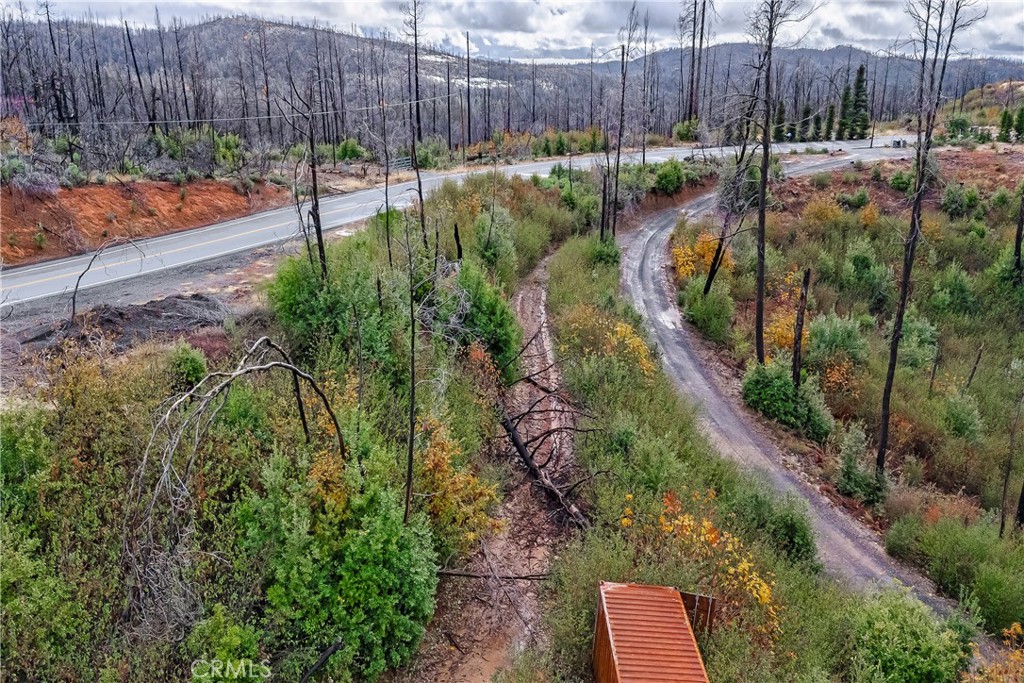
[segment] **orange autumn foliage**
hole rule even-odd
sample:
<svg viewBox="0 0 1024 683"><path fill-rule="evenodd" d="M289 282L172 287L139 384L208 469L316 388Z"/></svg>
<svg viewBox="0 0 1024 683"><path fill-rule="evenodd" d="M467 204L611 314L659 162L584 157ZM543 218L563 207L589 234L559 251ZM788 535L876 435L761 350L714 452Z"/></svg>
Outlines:
<svg viewBox="0 0 1024 683"><path fill-rule="evenodd" d="M763 646L771 650L781 631L779 604L774 592L775 584L772 576L758 568L753 556L738 537L718 526L714 520L714 491L695 491L685 511L683 501L672 491L664 495L660 514L655 519L630 505L633 496L628 495L619 521L624 533L638 536L650 552L656 552L688 563L699 562L702 581L699 589L714 593L720 604L719 618L726 623L743 621L742 627L753 633Z"/></svg>
<svg viewBox="0 0 1024 683"><path fill-rule="evenodd" d="M435 526L456 551L465 552L478 540L500 530L503 525L501 521L492 517L488 512L498 503L497 486L485 484L466 467L457 468L452 462L462 457L458 444L450 435L447 428L432 418L427 418L420 424L420 433L427 435L427 444L418 461L418 481L416 490L425 494L424 510L437 522Z"/></svg>

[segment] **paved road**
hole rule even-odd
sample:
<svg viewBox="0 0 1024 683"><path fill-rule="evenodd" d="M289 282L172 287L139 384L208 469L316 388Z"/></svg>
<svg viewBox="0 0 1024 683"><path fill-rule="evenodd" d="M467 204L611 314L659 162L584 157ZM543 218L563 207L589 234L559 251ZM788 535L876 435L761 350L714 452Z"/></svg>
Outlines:
<svg viewBox="0 0 1024 683"><path fill-rule="evenodd" d="M296 237L300 230L294 208L288 207L216 224L206 227L138 241L137 247L127 245L105 251L82 278L79 289L87 289L166 271L233 254L251 251L263 246L283 242ZM84 254L40 264L15 268L3 268L0 272L0 304L18 309L18 305L71 293L93 255ZM384 206L384 190L380 187L322 199L321 211L325 229L333 230L373 215ZM647 151L647 161L662 161L672 157L703 155L713 156L728 153L730 149L714 148L695 150L684 148L658 148ZM509 175L547 174L554 161L544 161L502 166L498 169ZM415 182L407 182L391 186L390 194L393 204L399 207L410 204L415 194ZM424 192L437 188L445 179L463 179L469 172L423 173ZM597 163L598 156L587 155L573 159L574 167L589 168ZM777 151L804 150L809 144L778 144ZM876 145L890 144L891 138L876 138ZM627 161L638 159L639 154L626 154ZM846 143L829 143L832 148Z"/></svg>
<svg viewBox="0 0 1024 683"><path fill-rule="evenodd" d="M697 403L701 424L717 450L747 470L755 473L777 492L806 500L822 563L830 574L856 590L868 590L897 581L911 587L920 599L942 613L949 611L951 603L936 595L932 583L920 575L897 564L887 556L876 535L832 504L820 491L784 465L785 457L776 446L753 425L750 417L736 400L724 394L710 369L696 352L691 333L683 323L668 276L667 246L672 230L681 214L698 215L714 210L715 197L709 194L697 198L681 209L666 210L653 216L636 232L623 236L623 287L648 323L653 339L661 350L665 367L680 392ZM901 154L904 150L852 149L846 157L805 158L786 168L788 175L804 174L844 167L857 159L869 161Z"/></svg>

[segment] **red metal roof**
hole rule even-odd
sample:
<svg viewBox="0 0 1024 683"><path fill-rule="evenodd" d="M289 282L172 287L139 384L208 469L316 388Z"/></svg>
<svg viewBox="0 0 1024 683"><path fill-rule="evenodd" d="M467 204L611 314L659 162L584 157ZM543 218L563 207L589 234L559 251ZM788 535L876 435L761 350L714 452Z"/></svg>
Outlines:
<svg viewBox="0 0 1024 683"><path fill-rule="evenodd" d="M622 584L602 582L600 586L601 606L598 617L605 620L619 683L709 683L696 641L679 592L671 587L636 584Z"/></svg>

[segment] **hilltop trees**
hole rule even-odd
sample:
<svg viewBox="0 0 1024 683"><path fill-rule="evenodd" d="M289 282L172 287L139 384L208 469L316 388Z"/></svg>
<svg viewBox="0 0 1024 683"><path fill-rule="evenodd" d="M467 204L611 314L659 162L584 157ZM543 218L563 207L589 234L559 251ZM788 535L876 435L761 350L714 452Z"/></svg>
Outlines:
<svg viewBox="0 0 1024 683"><path fill-rule="evenodd" d="M1002 142L1010 142L1013 129L1013 115L1009 109L1004 109L1001 114L999 132L997 136L997 141Z"/></svg>
<svg viewBox="0 0 1024 683"><path fill-rule="evenodd" d="M836 112L834 103L829 103L827 113L825 124L822 134L821 139L825 141L829 141L833 139L835 127L835 118Z"/></svg>
<svg viewBox="0 0 1024 683"><path fill-rule="evenodd" d="M851 121L851 139L866 139L870 123L870 114L868 110L868 101L866 67L863 63L857 70L853 94L853 107Z"/></svg>
<svg viewBox="0 0 1024 683"><path fill-rule="evenodd" d="M835 133L835 140L850 140L863 139L867 137L871 122L871 114L869 110L867 79L867 68L865 64L861 64L858 68L852 88L848 83L844 86L840 100L838 123ZM830 139L828 135L832 129L832 123L835 112L834 104L830 104L829 108L825 139Z"/></svg>
<svg viewBox="0 0 1024 683"><path fill-rule="evenodd" d="M782 141L785 137L785 104L780 100L775 103L775 109L774 122L772 130L772 138L776 141Z"/></svg>

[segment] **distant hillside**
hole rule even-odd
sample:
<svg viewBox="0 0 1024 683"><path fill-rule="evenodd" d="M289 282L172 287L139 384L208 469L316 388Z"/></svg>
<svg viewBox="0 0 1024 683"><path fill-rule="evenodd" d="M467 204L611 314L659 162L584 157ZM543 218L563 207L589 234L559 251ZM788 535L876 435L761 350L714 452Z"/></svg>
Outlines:
<svg viewBox="0 0 1024 683"><path fill-rule="evenodd" d="M943 109L944 116L966 116L972 123L983 126L991 126L998 125L1001 114L1004 109L1015 111L1024 104L1024 80L1006 80L998 83L991 83L972 89L961 98L946 105Z"/></svg>
<svg viewBox="0 0 1024 683"><path fill-rule="evenodd" d="M159 26L136 27L53 17L52 28L44 21L23 21L9 13L1 26L5 68L0 114L19 114L35 131L75 130L112 155L118 154L120 132L212 123L216 128L283 144L295 137L287 117L294 115L299 95L312 83L321 139L354 137L370 149L379 146L379 102L388 101L392 141L408 140L411 46L395 39L348 34L321 26L270 21L250 16L215 17L188 25L174 20ZM428 35L421 46L419 87L422 134L456 144L489 138L494 130L541 132L548 127L580 129L593 125L617 129L619 64L614 60L591 64L536 64L471 58L468 100L465 56L430 48ZM866 64L871 84L873 117L894 120L911 108L914 63L906 58L883 58L847 45L828 49L780 49L775 57L780 97L791 118L808 106L817 114L834 104L860 64ZM630 63L627 130L636 131L644 115L648 131L667 135L681 116L691 71L689 50L669 49L648 55L646 80L640 54ZM696 96L702 120L711 131L736 114L735 95L750 91L754 45L724 44L710 47L703 58ZM1024 78L1024 64L997 58L952 61L947 74L947 93L957 98L989 82ZM649 112L642 113L642 83L647 83Z"/></svg>

